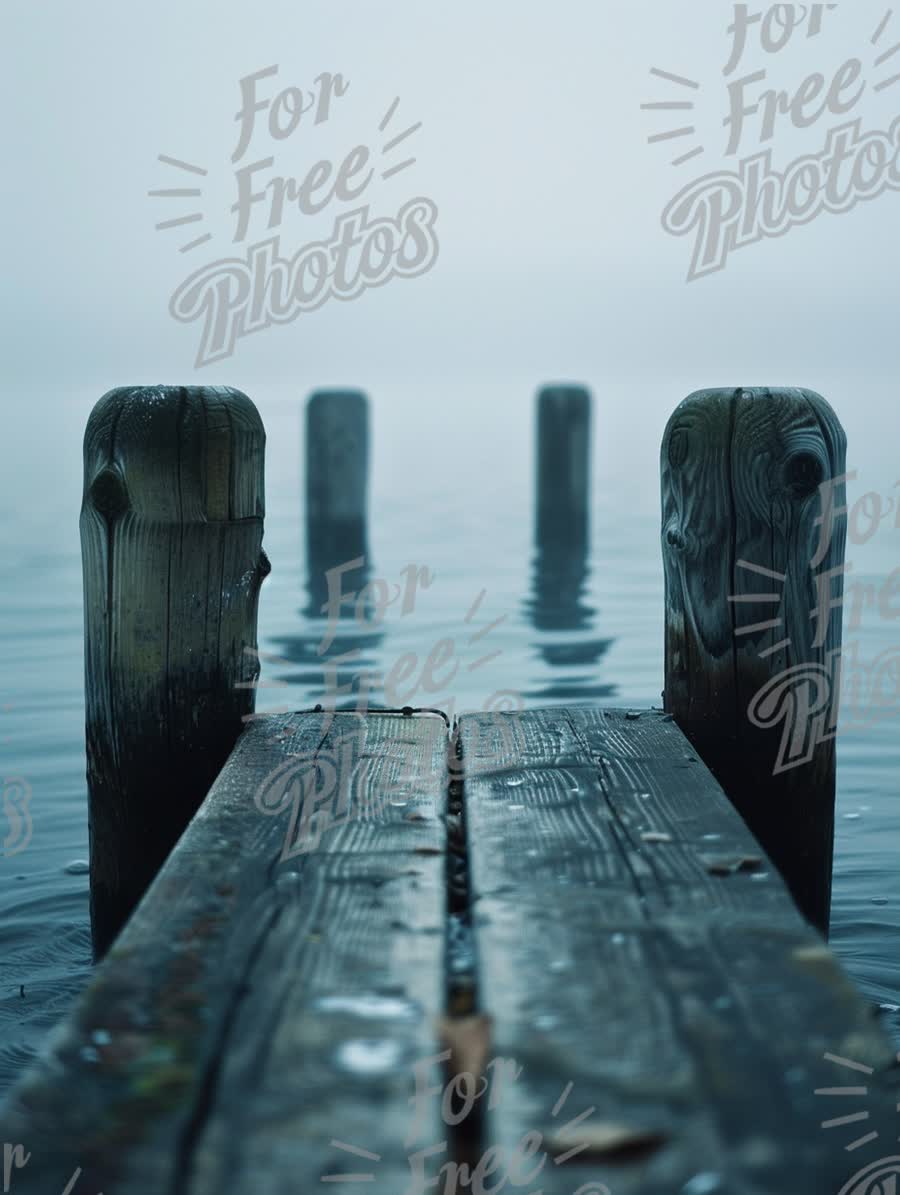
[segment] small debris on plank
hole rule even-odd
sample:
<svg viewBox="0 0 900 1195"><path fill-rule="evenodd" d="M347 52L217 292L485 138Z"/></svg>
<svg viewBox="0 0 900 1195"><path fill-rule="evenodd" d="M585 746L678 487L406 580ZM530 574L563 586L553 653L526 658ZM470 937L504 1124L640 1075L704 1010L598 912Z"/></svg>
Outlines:
<svg viewBox="0 0 900 1195"><path fill-rule="evenodd" d="M742 872L755 872L762 866L763 861L760 856L746 855L736 855L732 856L701 856L708 874L725 876Z"/></svg>
<svg viewBox="0 0 900 1195"><path fill-rule="evenodd" d="M589 1122L562 1129L546 1138L549 1152L554 1155L558 1164L563 1160L580 1156L584 1159L619 1155L640 1156L656 1150L666 1142L666 1135L659 1130L613 1122L600 1121L593 1124Z"/></svg>
<svg viewBox="0 0 900 1195"><path fill-rule="evenodd" d="M823 963L833 964L834 958L827 946L823 944L816 943L811 945L796 947L791 952L791 956L795 961L814 964Z"/></svg>
<svg viewBox="0 0 900 1195"><path fill-rule="evenodd" d="M648 843L665 843L672 842L672 838L670 834L665 832L650 831L641 833L641 840Z"/></svg>
<svg viewBox="0 0 900 1195"><path fill-rule="evenodd" d="M472 1015L459 1018L444 1017L439 1023L439 1030L441 1041L450 1051L449 1069L452 1076L469 1075L478 1081L484 1072L487 1057L490 1050L493 1027L493 1018L482 1015Z"/></svg>

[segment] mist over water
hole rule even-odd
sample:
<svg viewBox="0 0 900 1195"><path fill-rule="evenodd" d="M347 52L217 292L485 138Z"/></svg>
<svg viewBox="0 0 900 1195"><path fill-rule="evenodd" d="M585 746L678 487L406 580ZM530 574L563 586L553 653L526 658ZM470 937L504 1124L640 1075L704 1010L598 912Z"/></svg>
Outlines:
<svg viewBox="0 0 900 1195"><path fill-rule="evenodd" d="M353 705L362 673L386 675L414 654L417 678L435 645L449 638L460 665L447 692L414 695L479 710L496 698L529 706L578 701L640 708L661 702L664 588L659 547L658 445L671 410L694 389L717 386L808 386L830 400L847 431L850 502L869 492L898 499L900 416L896 378L897 195L890 193L731 253L724 270L686 285L693 242L663 232L661 213L691 178L737 161L720 157L730 7L717 1L456 6L275 0L253 11L233 0L132 7L110 0L51 8L7 0L0 50L7 116L4 125L3 425L0 456L0 775L29 783L34 833L25 851L0 860L0 1088L9 1084L90 975L80 552L81 438L91 406L110 387L157 382L236 385L257 403L268 432L266 549L273 566L260 602L261 710L309 707L324 697L323 663L358 650L334 675ZM273 152L277 172L293 177L372 138L396 98L397 130L422 124L408 144L416 166L378 182L369 216L395 215L416 196L436 205L437 257L429 269L238 339L234 354L196 371L201 325L173 320L168 305L206 250L179 251L200 227L157 229L182 209L147 192L179 184L161 154L204 168L197 204L213 258L237 253L231 209L241 79L277 64L277 86L308 85L323 72L340 72L350 86L329 120L277 142L258 123L243 162ZM895 712L840 738L832 941L870 1000L900 1007L899 739ZM325 656L321 585L309 580L305 539L303 405L310 391L326 386L361 387L371 398L372 449L367 561L345 584L399 583L411 564L432 576L406 615L396 602L382 619L344 617ZM584 383L593 391L591 520L586 542L559 552L534 540L534 391L553 381ZM768 69L767 86L795 89L813 71L831 79L849 53L866 54L886 6L865 2L829 7L820 36L798 35L776 56L749 45L741 70ZM651 66L697 81L695 123L708 155L676 170L671 160L695 141L647 143L665 124L642 104L677 98ZM900 533L889 518L869 541L847 545L853 581L881 585L900 562ZM896 646L898 621L869 604L846 634L870 661ZM823 148L828 118L806 131L781 118L770 144L777 165ZM340 204L311 217L290 211L280 229L282 257L331 232ZM869 75L863 128L889 128L900 90L874 91ZM256 205L248 242L270 235ZM747 136L759 134L759 114L745 120ZM886 1018L900 1037L900 1012Z"/></svg>

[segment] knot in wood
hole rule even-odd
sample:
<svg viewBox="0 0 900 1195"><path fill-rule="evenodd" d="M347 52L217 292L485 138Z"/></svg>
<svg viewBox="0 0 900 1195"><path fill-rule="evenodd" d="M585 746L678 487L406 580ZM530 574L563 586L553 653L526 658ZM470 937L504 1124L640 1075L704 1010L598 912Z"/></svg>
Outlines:
<svg viewBox="0 0 900 1195"><path fill-rule="evenodd" d="M108 521L113 521L129 508L129 500L127 490L123 479L117 470L106 467L94 478L89 491L91 501L95 509Z"/></svg>
<svg viewBox="0 0 900 1195"><path fill-rule="evenodd" d="M792 497L801 498L808 497L818 490L824 479L825 470L822 461L812 452L805 451L792 454L785 463L783 476L785 485Z"/></svg>

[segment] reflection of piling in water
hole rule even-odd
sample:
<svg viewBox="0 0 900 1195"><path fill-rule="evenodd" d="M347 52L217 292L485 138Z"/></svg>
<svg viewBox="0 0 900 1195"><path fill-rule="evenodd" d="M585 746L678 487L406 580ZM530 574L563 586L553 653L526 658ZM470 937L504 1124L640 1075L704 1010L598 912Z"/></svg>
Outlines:
<svg viewBox="0 0 900 1195"><path fill-rule="evenodd" d="M360 390L336 390L314 392L307 404L306 433L306 507L307 557L310 602L308 613L315 618L329 602L328 572L361 558L361 564L345 573L344 590L361 590L366 583L368 542L367 513L369 442L368 400Z"/></svg>
<svg viewBox="0 0 900 1195"><path fill-rule="evenodd" d="M576 631L588 629L593 621L594 609L584 601L589 573L586 551L558 545L547 547L538 544L534 560L532 595L526 604L532 625L539 631Z"/></svg>
<svg viewBox="0 0 900 1195"><path fill-rule="evenodd" d="M564 546L570 553L576 549L586 550L589 531L590 445L591 397L583 386L547 386L539 392L537 407L537 493L536 536L540 552L549 552Z"/></svg>

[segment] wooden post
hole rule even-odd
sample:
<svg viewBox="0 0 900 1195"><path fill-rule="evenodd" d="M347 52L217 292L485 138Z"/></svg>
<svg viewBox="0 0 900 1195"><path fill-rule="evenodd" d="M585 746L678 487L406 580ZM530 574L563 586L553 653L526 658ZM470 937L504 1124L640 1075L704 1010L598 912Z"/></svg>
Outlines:
<svg viewBox="0 0 900 1195"><path fill-rule="evenodd" d="M88 420L84 443L85 479L81 521L85 606L86 718L91 860L91 913L95 955L103 955L208 792L242 729L242 718L253 712L259 665L255 654L258 594L269 564L261 548L264 512L264 428L255 407L244 394L226 387L162 387L116 388L101 399Z"/></svg>
<svg viewBox="0 0 900 1195"><path fill-rule="evenodd" d="M536 443L537 467L535 550L532 593L525 604L532 625L538 632L583 632L578 642L549 643L544 639L535 645L551 668L593 665L609 646L609 640L591 641L584 638L593 621L594 611L585 601L588 567L591 399L587 389L571 386L543 387L537 398ZM570 698L592 694L577 680L562 678L543 694Z"/></svg>
<svg viewBox="0 0 900 1195"><path fill-rule="evenodd" d="M537 404L537 488L536 537L539 551L551 555L560 547L570 552L577 548L587 548L589 530L590 448L591 398L587 389L579 386L558 385L545 387L539 392Z"/></svg>
<svg viewBox="0 0 900 1195"><path fill-rule="evenodd" d="M306 514L309 551L315 557L334 557L343 553L342 559L350 559L367 553L368 442L369 438L368 400L361 391L318 391L310 397L307 407L306 450Z"/></svg>
<svg viewBox="0 0 900 1195"><path fill-rule="evenodd" d="M368 400L363 392L352 390L324 390L313 393L309 398L306 415L306 514L309 605L306 613L310 617L320 617L329 599L326 573L331 569L362 557L363 563L357 570L349 571L343 584L349 590L359 591L364 588L368 575L368 537L367 514L369 441ZM347 609L347 617L352 617L352 609Z"/></svg>
<svg viewBox="0 0 900 1195"><path fill-rule="evenodd" d="M832 409L821 396L803 389L701 390L678 406L666 429L661 450L662 544L666 586L665 704L781 872L803 914L825 933L829 921L834 821L835 751L845 536L845 435Z"/></svg>

